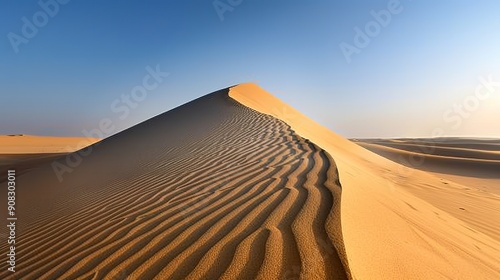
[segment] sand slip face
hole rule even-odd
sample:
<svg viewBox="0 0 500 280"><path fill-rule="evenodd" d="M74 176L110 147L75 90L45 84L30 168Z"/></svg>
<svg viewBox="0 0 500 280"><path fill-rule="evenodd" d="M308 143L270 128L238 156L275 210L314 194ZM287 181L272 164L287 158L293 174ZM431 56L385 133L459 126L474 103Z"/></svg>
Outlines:
<svg viewBox="0 0 500 280"><path fill-rule="evenodd" d="M17 181L19 202L18 263L15 276L8 275L5 262L0 265L0 279L123 279L218 279L347 279L349 274L342 240L340 218L340 187L335 163L331 157L312 143L298 136L286 123L243 106L230 98L225 90L201 98L150 120L105 140L87 150L79 165L63 175L63 181L59 183L50 163L19 177ZM58 164L67 164L66 158L60 158ZM7 246L2 242L0 250L5 251ZM5 193L1 203L6 203Z"/></svg>

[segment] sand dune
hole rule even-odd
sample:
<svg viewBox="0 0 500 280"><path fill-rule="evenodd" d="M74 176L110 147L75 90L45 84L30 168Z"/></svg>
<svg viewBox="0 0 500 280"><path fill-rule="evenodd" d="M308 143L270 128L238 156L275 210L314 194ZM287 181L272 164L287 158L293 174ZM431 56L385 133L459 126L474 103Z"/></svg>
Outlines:
<svg viewBox="0 0 500 280"><path fill-rule="evenodd" d="M500 144L495 140L487 140L456 138L457 139L444 138L440 139L412 139L390 140L378 139L357 141L357 143L371 151L381 155L394 161L412 167L428 171L458 175L463 175L472 177L491 178L495 178L500 179Z"/></svg>
<svg viewBox="0 0 500 280"><path fill-rule="evenodd" d="M452 201L445 197L425 197L428 190L438 193L452 187L459 189L461 185L442 180L434 175L400 165L373 153L329 131L253 84L245 84L213 93L140 124L77 153L56 160L57 166L70 165L71 172L64 173L62 183L58 179L51 164L44 164L18 178L19 215L19 262L15 276L6 273L6 263L0 264L0 279L141 279L451 279L498 279L500 275L500 244L487 224L473 225L443 206ZM484 221L493 216L494 209L480 209L475 215ZM6 244L1 243L0 250L6 251ZM3 193L1 203L7 203Z"/></svg>
<svg viewBox="0 0 500 280"><path fill-rule="evenodd" d="M15 166L18 176L38 166L51 162L57 158L72 152L76 151L100 141L100 139L92 138L66 137L48 137L25 135L0 135L0 182L6 181L7 175L7 170Z"/></svg>
<svg viewBox="0 0 500 280"><path fill-rule="evenodd" d="M19 192L24 207L19 209L20 231L19 267L15 279L123 279L128 276L132 279L291 279L301 276L310 279L347 279L349 275L342 239L340 220L340 186L334 160L329 155L312 143L300 137L284 122L242 106L227 96L227 89L204 97L148 121L99 143L72 173L65 174L63 183L59 183L49 164L18 178ZM0 278L10 279L2 263ZM64 158L57 161L65 164Z"/></svg>

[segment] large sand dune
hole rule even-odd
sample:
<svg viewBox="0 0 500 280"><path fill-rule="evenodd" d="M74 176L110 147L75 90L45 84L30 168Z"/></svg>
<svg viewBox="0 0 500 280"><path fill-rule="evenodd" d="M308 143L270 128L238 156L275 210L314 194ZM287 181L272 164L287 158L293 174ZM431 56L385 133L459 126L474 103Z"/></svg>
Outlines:
<svg viewBox="0 0 500 280"><path fill-rule="evenodd" d="M487 230L471 224L436 204L432 198L417 195L414 190L442 190L455 183L444 184L441 179L431 174L403 166L375 154L333 133L309 119L253 84L244 84L208 95L120 133L82 151L57 160L58 165L71 164L70 172L64 174L60 183L51 164L46 164L18 177L19 219L18 271L14 276L6 272L6 263L0 266L1 279L151 279L369 279L498 279L500 275L500 242ZM494 209L482 210L480 217L487 219ZM6 244L1 243L0 250L6 252ZM1 204L7 203L3 192Z"/></svg>
<svg viewBox="0 0 500 280"><path fill-rule="evenodd" d="M204 97L148 121L103 141L90 152L72 172L65 174L60 184L49 164L18 178L19 215L19 265L15 277L10 277L3 262L0 274L2 279L113 279L128 276L132 279L256 279L291 279L301 275L308 279L345 279L350 277L342 240L340 220L340 187L335 163L329 155L315 145L296 134L285 122L245 107L235 101L223 90ZM57 161L65 165L66 157ZM2 242L1 251L7 250Z"/></svg>

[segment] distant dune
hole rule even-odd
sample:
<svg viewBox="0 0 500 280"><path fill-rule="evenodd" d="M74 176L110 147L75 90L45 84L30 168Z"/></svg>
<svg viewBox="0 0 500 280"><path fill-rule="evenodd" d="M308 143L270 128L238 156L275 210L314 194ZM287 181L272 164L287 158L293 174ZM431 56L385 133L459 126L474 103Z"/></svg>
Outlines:
<svg viewBox="0 0 500 280"><path fill-rule="evenodd" d="M100 141L100 139L90 138L68 137L51 137L18 134L14 135L0 135L0 182L6 180L8 167L15 167L18 175L22 174L36 167L52 161L57 158L72 152L76 151Z"/></svg>
<svg viewBox="0 0 500 280"><path fill-rule="evenodd" d="M19 206L18 266L16 274L8 274L6 262L0 264L0 279L474 279L498 279L500 275L500 242L495 231L497 224L495 209L469 208L489 199L488 207L496 207L500 197L487 195L467 198L472 205L459 205L481 219L476 225L454 212L455 202L463 186L428 173L395 163L329 131L253 84L244 84L207 95L149 120L82 150L40 165L17 178ZM426 192L440 193L450 188L457 190L453 197L426 197ZM65 171L58 180L54 167ZM7 252L7 242L1 242L0 251ZM6 206L7 196L2 192L1 203ZM6 213L2 212L0 219L6 220Z"/></svg>
<svg viewBox="0 0 500 280"><path fill-rule="evenodd" d="M428 171L485 178L495 178L500 179L500 140L489 140L458 138L439 138L435 139L370 139L358 141L360 145L370 150L399 163L412 167Z"/></svg>
<svg viewBox="0 0 500 280"><path fill-rule="evenodd" d="M63 153L68 153L76 151L95 143L101 139L77 137L60 137L38 136L26 135L20 134L18 135L0 135L0 154L22 154Z"/></svg>

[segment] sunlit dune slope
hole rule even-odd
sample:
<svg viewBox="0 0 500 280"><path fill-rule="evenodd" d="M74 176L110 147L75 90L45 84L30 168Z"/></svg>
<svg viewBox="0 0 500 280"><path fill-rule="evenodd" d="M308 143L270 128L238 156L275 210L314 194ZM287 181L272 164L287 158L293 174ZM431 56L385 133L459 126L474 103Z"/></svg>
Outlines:
<svg viewBox="0 0 500 280"><path fill-rule="evenodd" d="M497 279L500 275L500 244L496 235L500 223L498 218L499 197L488 197L478 201L476 196L469 197L462 192L460 198L467 197L464 201L473 204L459 207L475 206L475 217L479 218L480 226L471 224L450 209L456 207L457 192L448 198L445 191L450 188L459 189L465 187L451 182L445 182L430 174L400 165L375 154L335 134L304 116L254 84L244 84L231 89L230 96L245 105L283 120L295 131L327 151L336 160L343 188L342 197L342 226L345 245L351 271L356 279ZM489 204L481 205L487 199Z"/></svg>

